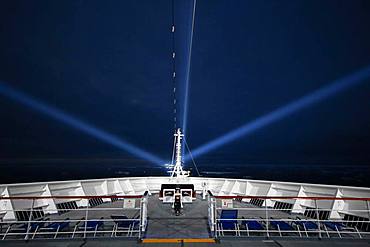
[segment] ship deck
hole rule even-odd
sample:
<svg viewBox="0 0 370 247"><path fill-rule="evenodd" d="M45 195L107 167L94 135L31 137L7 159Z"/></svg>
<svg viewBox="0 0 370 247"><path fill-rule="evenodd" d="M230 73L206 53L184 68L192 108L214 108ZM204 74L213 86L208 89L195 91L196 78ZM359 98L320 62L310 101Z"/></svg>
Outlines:
<svg viewBox="0 0 370 247"><path fill-rule="evenodd" d="M303 247L318 246L370 246L370 239L351 239L325 238L318 238L318 236L312 236L308 238L302 238L291 236L280 237L272 235L268 238L266 236L244 237L235 238L231 235L227 235L213 243L202 243L201 241L207 240L212 240L208 224L208 204L207 200L203 200L199 197L192 204L184 204L181 216L175 216L170 204L165 204L159 201L157 193L149 197L148 206L148 223L143 242L133 238L119 238L109 237L109 234L101 235L97 238L77 238L73 239L67 238L53 240L49 239L35 239L27 241L21 240L7 240L1 241L1 246L106 246L141 246L145 245L152 246L210 246L214 245L221 246L299 246ZM258 211L258 207L244 202L235 201L234 206L240 208L250 208L250 210L241 210L239 216L241 218L256 217L264 217L264 211ZM95 219L102 218L109 219L112 214L118 213L122 213L122 210L115 209L113 210L95 210L89 211L89 219ZM85 216L85 210L68 212L62 215L52 215L48 216L51 220L66 219L64 218L77 219ZM95 207L95 209L104 208L117 208L122 207L122 201L117 201L102 204ZM274 211L269 216L273 218L286 218L293 217L293 215L279 211ZM132 218L137 217L138 211L125 211L126 215ZM111 227L108 223L104 225L109 229Z"/></svg>
<svg viewBox="0 0 370 247"><path fill-rule="evenodd" d="M243 246L258 247L294 247L298 246L303 247L351 247L355 246L362 247L366 247L370 246L370 241L366 240L321 240L317 239L301 240L294 240L296 239L286 240L282 239L278 240L253 240L239 239L227 240L229 239L221 240L216 243L188 243L179 241L178 243L167 243L163 242L151 243L143 243L136 240L120 239L89 239L85 240L35 240L26 242L24 241L1 241L1 247L15 247L19 246L38 247L47 247L51 246L56 247L79 247L83 246L85 247L108 246L116 247L120 246L135 247L145 247L143 246L154 247L160 246L169 247L184 247L182 246L191 247L216 246L223 247L239 247Z"/></svg>

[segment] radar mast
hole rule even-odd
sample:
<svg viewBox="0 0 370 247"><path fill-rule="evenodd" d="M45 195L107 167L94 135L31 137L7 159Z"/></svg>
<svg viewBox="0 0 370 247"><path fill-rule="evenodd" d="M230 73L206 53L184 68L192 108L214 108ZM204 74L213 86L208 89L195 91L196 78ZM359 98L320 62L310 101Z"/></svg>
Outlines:
<svg viewBox="0 0 370 247"><path fill-rule="evenodd" d="M175 158L175 165L172 172L171 173L171 178L175 177L180 178L188 177L189 175L189 171L184 171L182 166L183 162L182 151L182 141L184 134L182 134L181 130L179 127L174 135L175 141L175 147L174 145L176 157Z"/></svg>

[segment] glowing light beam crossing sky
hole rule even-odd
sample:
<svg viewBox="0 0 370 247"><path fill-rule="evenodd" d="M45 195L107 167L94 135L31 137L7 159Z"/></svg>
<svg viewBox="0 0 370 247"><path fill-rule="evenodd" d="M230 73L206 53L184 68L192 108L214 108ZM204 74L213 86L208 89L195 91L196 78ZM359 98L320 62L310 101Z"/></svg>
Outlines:
<svg viewBox="0 0 370 247"><path fill-rule="evenodd" d="M184 139L186 135L187 126L188 108L189 89L189 85L191 66L191 62L192 52L193 40L194 28L195 20L196 4L196 0L193 0L192 20L191 25L190 37L190 41L188 51L188 58L186 72L185 84L184 101L183 120L183 125L182 130L183 128Z"/></svg>
<svg viewBox="0 0 370 247"><path fill-rule="evenodd" d="M354 86L364 82L368 78L370 77L370 66L342 78L334 81L328 85L321 88L298 99L271 112L243 125L238 128L227 133L197 148L192 150L193 158L209 152L229 143L253 133L258 130L282 119L307 107L324 100ZM190 159L189 155L185 155L185 161Z"/></svg>
<svg viewBox="0 0 370 247"><path fill-rule="evenodd" d="M139 148L116 136L110 133L100 129L90 124L76 118L56 108L34 98L26 94L12 88L5 83L0 80L0 94L6 97L31 108L36 111L44 114L54 119L63 123L99 140L125 151L138 157L149 161L155 164L160 165L164 163L160 158L144 150Z"/></svg>

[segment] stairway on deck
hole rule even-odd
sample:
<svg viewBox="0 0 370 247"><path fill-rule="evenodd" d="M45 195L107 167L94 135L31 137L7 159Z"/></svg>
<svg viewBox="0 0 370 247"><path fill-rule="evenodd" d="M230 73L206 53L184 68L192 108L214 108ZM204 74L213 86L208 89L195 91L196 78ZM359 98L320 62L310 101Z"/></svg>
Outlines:
<svg viewBox="0 0 370 247"><path fill-rule="evenodd" d="M165 204L158 199L158 194L154 195L149 197L148 208L148 224L145 236L147 238L209 238L207 213L208 207L207 199L203 201L199 196L193 203L185 204L184 205L181 216L175 216L171 203Z"/></svg>

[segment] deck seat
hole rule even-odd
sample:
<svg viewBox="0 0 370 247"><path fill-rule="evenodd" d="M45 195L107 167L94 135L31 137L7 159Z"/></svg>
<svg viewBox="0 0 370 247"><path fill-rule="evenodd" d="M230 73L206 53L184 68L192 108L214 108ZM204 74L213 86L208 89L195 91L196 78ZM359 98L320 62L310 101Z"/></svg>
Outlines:
<svg viewBox="0 0 370 247"><path fill-rule="evenodd" d="M291 226L291 225L284 221L271 220L270 223L275 229L278 229L282 231L291 231L295 229Z"/></svg>
<svg viewBox="0 0 370 247"><path fill-rule="evenodd" d="M85 221L84 218L79 221L75 226L72 236L73 239L76 233L89 232L93 232L95 237L97 232L99 228L103 227L104 223L103 218L104 220L104 216L99 219ZM83 223L82 224L82 225L79 224ZM85 236L85 233L84 234Z"/></svg>
<svg viewBox="0 0 370 247"><path fill-rule="evenodd" d="M299 227L301 227L305 230L309 230L307 231L314 230L318 230L319 228L317 224L309 220L304 219L302 220L301 218L297 217L297 220L293 222Z"/></svg>
<svg viewBox="0 0 370 247"><path fill-rule="evenodd" d="M47 230L54 231L61 230L69 226L70 222L68 221L64 221L62 222L53 222L46 226L40 229L41 230Z"/></svg>
<svg viewBox="0 0 370 247"><path fill-rule="evenodd" d="M126 215L122 214L124 215L111 215L111 218L114 220L114 224L115 223L113 228L112 235L117 236L117 232L126 232L127 230L127 236L132 235L132 231L137 227L139 226L139 219L137 218L129 219Z"/></svg>
<svg viewBox="0 0 370 247"><path fill-rule="evenodd" d="M221 213L220 218L219 225L221 229L222 234L224 234L225 229L226 230L229 232L229 230L235 230L233 231L237 232L237 227L238 223L237 222L238 210L222 210Z"/></svg>
<svg viewBox="0 0 370 247"><path fill-rule="evenodd" d="M137 223L136 222L135 220L131 219L130 219L125 215L111 215L111 217L114 221L117 226L120 227L124 227L122 228L126 227L127 228L133 224Z"/></svg>
<svg viewBox="0 0 370 247"><path fill-rule="evenodd" d="M44 226L45 222L33 222L29 224L29 232L33 232L38 230L39 228ZM26 222L23 226L23 227L25 230L26 231L27 231L28 225Z"/></svg>
<svg viewBox="0 0 370 247"><path fill-rule="evenodd" d="M263 226L259 221L255 220L244 220L243 222L242 220L242 225L244 226L249 230L257 231L260 230L264 230L264 227Z"/></svg>
<svg viewBox="0 0 370 247"><path fill-rule="evenodd" d="M38 230L39 228L43 227L45 223L44 221L49 219L45 219L45 220L38 222L40 221L37 221L29 223L22 223L20 224L16 223L11 225L11 231L26 232L34 232Z"/></svg>
<svg viewBox="0 0 370 247"><path fill-rule="evenodd" d="M333 232L329 232L328 229L329 227L329 230L334 231L335 231L341 239L342 235L343 234L350 234L351 231L359 236L359 238L362 238L360 231L358 231L357 227L349 227L345 225L341 222L337 222L333 221L334 222L328 221L327 221L323 223L323 225L328 237L330 237L330 233L332 233Z"/></svg>
<svg viewBox="0 0 370 247"><path fill-rule="evenodd" d="M237 219L236 221L238 214L238 210L223 210L221 211L220 222L221 224L223 229L235 229L235 224L237 224Z"/></svg>
<svg viewBox="0 0 370 247"><path fill-rule="evenodd" d="M34 238L38 229L39 233L40 232L55 232L54 237L55 239L58 233L58 232L69 226L70 223L69 218L67 218L63 221L59 221L51 222L47 225L45 226L38 226L40 227L36 230L34 231L34 235L31 237ZM43 233L45 234L47 233Z"/></svg>
<svg viewBox="0 0 370 247"><path fill-rule="evenodd" d="M4 240L7 236L11 235L16 237L14 238L21 237L25 237L26 238L31 237L33 238L38 230L38 229L42 227L45 223L44 221L49 220L47 219L39 219L39 221L37 221L29 223L13 223L9 224L2 238Z"/></svg>
<svg viewBox="0 0 370 247"><path fill-rule="evenodd" d="M337 230L340 231L344 229L344 228L348 228L345 225L340 222L324 222L324 225L329 228L333 230Z"/></svg>
<svg viewBox="0 0 370 247"><path fill-rule="evenodd" d="M103 226L103 223L102 218L98 220L91 220L87 221L80 227L78 228L81 229L85 229L85 225L86 223L86 229L87 231L91 231L95 230L96 231L99 227Z"/></svg>

